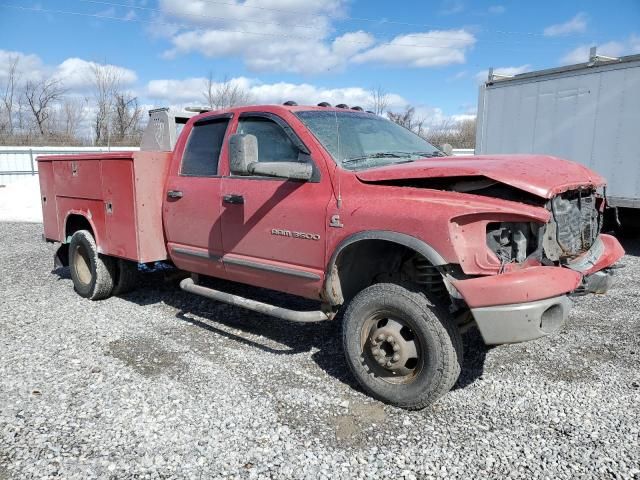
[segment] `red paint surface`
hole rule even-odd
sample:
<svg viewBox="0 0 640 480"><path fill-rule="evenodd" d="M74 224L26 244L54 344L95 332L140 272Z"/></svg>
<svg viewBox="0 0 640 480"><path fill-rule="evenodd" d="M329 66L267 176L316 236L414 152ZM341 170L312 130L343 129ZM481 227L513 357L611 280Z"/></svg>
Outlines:
<svg viewBox="0 0 640 480"><path fill-rule="evenodd" d="M534 301L558 296L573 291L580 285L582 278L580 273L562 267L538 266L514 272L497 275L481 277L465 280L452 281L453 284L463 296L469 307L474 308L487 306L506 305Z"/></svg>
<svg viewBox="0 0 640 480"><path fill-rule="evenodd" d="M426 159L412 164L383 167L357 173L338 168L333 160L292 112L313 107L255 106L202 114L191 119L184 128L173 153L131 152L78 156L39 157L41 186L48 199L55 198L55 204L43 204L46 238L59 241L64 240L65 221L70 211L87 217L93 226L99 248L107 254L144 262L170 258L178 268L313 298L320 297L329 259L340 243L354 234L375 230L390 231L412 236L431 246L448 263L460 264L466 274L488 276L456 282L470 305L507 304L542 298L574 290L581 275L564 268L523 265L521 270L496 276L501 265L486 245L486 223L498 221L548 222L550 214L546 209L498 199L437 190L376 185L375 181L450 176L485 176L545 198L571 188L588 185L600 186L605 180L580 165L546 156L506 156ZM233 114L226 136L234 133L240 112L271 112L286 121L306 145L322 180L318 183L230 176L226 140L219 160L219 176L203 178L180 176L182 153L195 120L224 112ZM231 263L235 259L319 276L318 280L259 270ZM605 259L594 268L603 268L617 260L623 251L615 239L606 239ZM273 228L319 235L318 241L271 234ZM243 195L245 202L240 206L221 202L225 193ZM167 199L167 190L183 191L181 199ZM342 228L329 227L331 218L338 214ZM113 212L106 214L106 202L112 202ZM186 248L196 255L175 252Z"/></svg>
<svg viewBox="0 0 640 480"><path fill-rule="evenodd" d="M610 235L605 234L601 234L600 238L604 246L604 252L597 260L592 267L584 271L584 275L588 275L601 270L615 263L622 258L625 252L618 240ZM578 261L582 256L576 258ZM584 253L583 256L588 254Z"/></svg>
<svg viewBox="0 0 640 480"><path fill-rule="evenodd" d="M149 262L167 259L161 212L166 171L171 158L170 154L154 152L120 152L97 155L67 155L38 157L42 192L47 194L47 203L42 205L46 238L61 242L66 240L65 235L67 220L70 214L80 215L86 218L92 226L98 247L102 253L141 262ZM112 212L107 212L110 203Z"/></svg>
<svg viewBox="0 0 640 480"><path fill-rule="evenodd" d="M601 186L606 182L602 177L582 165L555 157L543 155L519 155L494 155L434 158L407 164L394 165L361 172L356 175L363 181L373 181L461 176L483 176L512 186L544 198L550 198L557 194L583 186Z"/></svg>

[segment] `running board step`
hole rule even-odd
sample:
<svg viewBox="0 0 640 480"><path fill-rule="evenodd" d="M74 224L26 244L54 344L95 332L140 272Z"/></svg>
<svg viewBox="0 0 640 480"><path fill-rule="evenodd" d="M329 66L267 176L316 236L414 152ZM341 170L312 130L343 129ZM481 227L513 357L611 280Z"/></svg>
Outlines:
<svg viewBox="0 0 640 480"><path fill-rule="evenodd" d="M196 284L192 278L186 278L179 283L182 290L214 300L232 305L242 307L254 311L290 321L304 323L309 323L322 321L331 319L333 315L320 310L314 311L296 311L264 303L216 290Z"/></svg>

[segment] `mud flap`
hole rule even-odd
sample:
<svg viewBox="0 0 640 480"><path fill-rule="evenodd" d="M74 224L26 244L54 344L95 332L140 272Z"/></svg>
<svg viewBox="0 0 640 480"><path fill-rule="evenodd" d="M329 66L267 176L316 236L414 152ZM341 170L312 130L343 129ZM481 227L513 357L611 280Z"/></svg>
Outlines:
<svg viewBox="0 0 640 480"><path fill-rule="evenodd" d="M57 250L54 256L54 270L65 267L69 265L69 244L61 244Z"/></svg>

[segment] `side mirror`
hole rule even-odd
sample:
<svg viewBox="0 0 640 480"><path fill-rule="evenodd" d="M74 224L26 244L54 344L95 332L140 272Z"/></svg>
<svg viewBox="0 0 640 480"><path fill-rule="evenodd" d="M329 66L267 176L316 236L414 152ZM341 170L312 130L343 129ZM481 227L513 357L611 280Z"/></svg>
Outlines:
<svg viewBox="0 0 640 480"><path fill-rule="evenodd" d="M250 166L258 162L258 144L257 139L254 135L248 134L233 134L229 140L229 149L230 169L232 174L241 175L246 175L251 173Z"/></svg>
<svg viewBox="0 0 640 480"><path fill-rule="evenodd" d="M300 180L311 180L313 173L313 169L311 165L307 163L291 162L259 162L249 166L250 173L261 175Z"/></svg>
<svg viewBox="0 0 640 480"><path fill-rule="evenodd" d="M233 175L247 175L252 174L300 180L310 180L313 175L313 168L310 163L294 162L258 162L258 144L256 136L249 134L235 134L230 136L229 143L230 170Z"/></svg>

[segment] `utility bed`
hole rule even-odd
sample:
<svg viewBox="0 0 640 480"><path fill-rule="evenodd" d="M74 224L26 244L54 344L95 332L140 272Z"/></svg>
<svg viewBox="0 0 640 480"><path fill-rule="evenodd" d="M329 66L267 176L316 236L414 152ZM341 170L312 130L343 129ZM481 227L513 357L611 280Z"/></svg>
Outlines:
<svg viewBox="0 0 640 480"><path fill-rule="evenodd" d="M38 156L38 163L43 211L45 236L48 241L69 242L65 224L68 229L67 216L78 214L77 222L88 221L102 253L112 256L144 263L167 259L162 222L163 188L171 156L169 152L140 151L87 155Z"/></svg>

